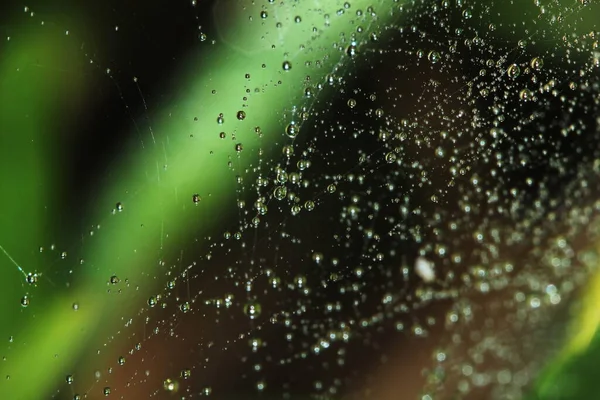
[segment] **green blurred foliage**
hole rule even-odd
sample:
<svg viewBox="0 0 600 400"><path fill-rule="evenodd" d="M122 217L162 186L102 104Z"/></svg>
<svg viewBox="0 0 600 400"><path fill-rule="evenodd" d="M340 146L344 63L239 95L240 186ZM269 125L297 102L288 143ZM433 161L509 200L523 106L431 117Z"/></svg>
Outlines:
<svg viewBox="0 0 600 400"><path fill-rule="evenodd" d="M287 59L295 66L290 72L278 68L282 84L263 92L248 95L248 114L243 121L232 118L240 108L238 99L246 74L266 78L262 64L281 65L281 54L267 52L273 42L263 39L249 52L245 43L236 43L263 29L259 25L247 23L247 12L240 12L225 25L216 8L220 31L232 39L225 40L226 46L191 56L182 64L178 79L180 88L176 111L166 110L160 115L153 115L154 131L150 148L142 148L137 140L132 141L123 159L110 167L109 175L115 178L99 189L97 199L88 213L89 219L98 222L94 235L81 240L81 254L85 262L83 272L76 272L74 284L67 290L44 280L43 272L34 288L28 287L23 274L8 256L13 257L26 274L42 271L48 266L34 264L40 259L34 256L39 243L51 243L60 227L59 235L73 235L71 241L78 241L79 232L71 233L68 226L60 226L65 211L60 208L60 156L60 123L69 117L69 102L79 98L87 82L68 72L69 60L83 55L63 50L65 39L47 34L39 27L34 34L21 35L6 54L0 73L5 84L0 92L2 126L7 127L2 137L3 195L2 229L0 243L8 254L3 260L2 278L12 283L2 295L2 321L0 337L16 336L10 347L10 358L18 361L0 365L0 374L10 378L0 386L3 397L14 399L41 398L63 380L77 360L100 362L96 352L126 316L143 306L157 284L152 267L163 256L176 249L191 228L209 232L227 211L235 208L235 182L226 162L235 152L233 147L225 147L217 135L202 135L191 145L186 135L167 135L171 133L187 132L193 119L212 123L221 112L228 117L225 124L230 131L258 127L267 134L246 137L236 163L245 168L257 161L259 148L270 150L278 136L270 133L281 128L279 108L293 105L299 98L306 54L295 51L311 32L292 29L271 39L292 52ZM354 28L345 18L332 20L330 29L315 42L311 58L327 56L332 41L343 32ZM279 5L276 11L291 16L300 13L308 26L323 18L323 12L334 12L342 3L333 2L317 13L308 5ZM118 278L119 295L107 294L107 283L112 276ZM200 213L192 204L191 195L199 192L203 198ZM328 59L321 69L323 76L313 75L313 79L320 80L337 60ZM19 309L20 297L30 292L30 305ZM109 212L118 202L124 211ZM369 1L354 1L356 7L366 6ZM383 14L382 23L391 16Z"/></svg>

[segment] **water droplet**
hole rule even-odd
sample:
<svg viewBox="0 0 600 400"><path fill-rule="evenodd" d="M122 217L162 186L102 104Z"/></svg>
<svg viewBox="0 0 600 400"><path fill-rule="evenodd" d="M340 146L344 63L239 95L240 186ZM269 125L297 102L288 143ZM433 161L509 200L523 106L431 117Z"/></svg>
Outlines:
<svg viewBox="0 0 600 400"><path fill-rule="evenodd" d="M278 200L284 200L287 194L287 190L285 186L277 186L274 190L274 197Z"/></svg>
<svg viewBox="0 0 600 400"><path fill-rule="evenodd" d="M536 57L532 59L530 63L531 68L538 71L542 69L543 65L543 59L538 57Z"/></svg>
<svg viewBox="0 0 600 400"><path fill-rule="evenodd" d="M435 269L433 263L423 257L418 257L415 262L415 273L420 277L426 282L431 282L435 280Z"/></svg>
<svg viewBox="0 0 600 400"><path fill-rule="evenodd" d="M166 379L163 383L163 387L166 391L175 393L178 389L178 383L175 381L171 379Z"/></svg>
<svg viewBox="0 0 600 400"><path fill-rule="evenodd" d="M283 146L282 151L282 152L285 156L290 157L293 155L294 151L293 146L289 145L285 145L287 146Z"/></svg>
<svg viewBox="0 0 600 400"><path fill-rule="evenodd" d="M287 61L284 61L282 65L282 67L284 71L288 71L291 70L292 66L291 62Z"/></svg>
<svg viewBox="0 0 600 400"><path fill-rule="evenodd" d="M428 58L431 63L434 64L440 61L441 57L440 53L439 53L436 51L430 51L428 55Z"/></svg>
<svg viewBox="0 0 600 400"><path fill-rule="evenodd" d="M189 303L190 302L185 302L180 305L180 310L184 313L188 313L186 312L190 311L191 307Z"/></svg>
<svg viewBox="0 0 600 400"><path fill-rule="evenodd" d="M243 310L246 315L251 319L255 319L259 317L261 313L261 305L257 302L250 302L245 305Z"/></svg>
<svg viewBox="0 0 600 400"><path fill-rule="evenodd" d="M21 298L21 303L22 307L26 307L29 306L30 302L30 301L27 295L26 295Z"/></svg>
<svg viewBox="0 0 600 400"><path fill-rule="evenodd" d="M288 180L288 173L283 170L278 170L277 173L276 179L279 183L283 184L287 182Z"/></svg>
<svg viewBox="0 0 600 400"><path fill-rule="evenodd" d="M524 89L520 91L519 96L521 100L528 101L533 97L533 93L529 90L528 89Z"/></svg>
<svg viewBox="0 0 600 400"><path fill-rule="evenodd" d="M323 261L324 257L323 253L319 252L316 252L312 254L312 258L313 260L316 264L320 264Z"/></svg>
<svg viewBox="0 0 600 400"><path fill-rule="evenodd" d="M521 71L520 67L516 64L511 64L507 70L507 74L510 78L515 79L520 75Z"/></svg>
<svg viewBox="0 0 600 400"><path fill-rule="evenodd" d="M193 194L192 199L194 204L198 204L201 200L201 198L199 194Z"/></svg>
<svg viewBox="0 0 600 400"><path fill-rule="evenodd" d="M292 123L288 124L285 130L287 136L293 139L293 138L297 137L297 136L299 132L299 127L294 123L296 122L290 122Z"/></svg>
<svg viewBox="0 0 600 400"><path fill-rule="evenodd" d="M241 110L237 112L237 119L239 120L243 120L246 118L246 114L245 111Z"/></svg>
<svg viewBox="0 0 600 400"><path fill-rule="evenodd" d="M33 285L37 283L38 281L38 275L37 273L33 274L32 273L28 273L26 279L26 280L28 283Z"/></svg>
<svg viewBox="0 0 600 400"><path fill-rule="evenodd" d="M385 157L387 163L391 163L389 164L396 162L397 158L396 154L393 152L388 152Z"/></svg>
<svg viewBox="0 0 600 400"><path fill-rule="evenodd" d="M346 50L347 56L348 54L351 58L352 57L356 56L358 51L357 52L357 47L355 44L351 44Z"/></svg>

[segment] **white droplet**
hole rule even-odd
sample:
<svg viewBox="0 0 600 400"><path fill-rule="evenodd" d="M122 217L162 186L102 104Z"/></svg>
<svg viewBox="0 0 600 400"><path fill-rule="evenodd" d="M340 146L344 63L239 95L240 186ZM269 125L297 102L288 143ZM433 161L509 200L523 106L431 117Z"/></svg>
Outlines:
<svg viewBox="0 0 600 400"><path fill-rule="evenodd" d="M435 269L433 263L423 257L418 257L415 262L415 270L416 274L426 282L431 282L435 280Z"/></svg>

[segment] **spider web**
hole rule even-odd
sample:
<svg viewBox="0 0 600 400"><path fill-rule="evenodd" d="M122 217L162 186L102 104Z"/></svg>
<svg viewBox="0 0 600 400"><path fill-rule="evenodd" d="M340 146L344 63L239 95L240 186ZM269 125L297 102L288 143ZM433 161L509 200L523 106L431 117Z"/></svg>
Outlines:
<svg viewBox="0 0 600 400"><path fill-rule="evenodd" d="M97 360L85 353L73 370L84 379L59 387L59 395L167 398L172 392L183 398L262 398L388 398L402 383L406 395L430 398L517 398L530 388L539 370L559 348L565 335L555 321L565 317L569 303L595 269L598 206L598 66L597 35L588 20L597 10L596 4L555 2L523 4L415 1L356 10L344 2L334 15L315 8L325 22L352 13L352 30L331 44L326 59L306 57L306 77L291 83L267 78L268 85L283 87L294 101L270 106L278 121L275 133L256 125L257 147L246 145L246 133L224 129L219 117L203 123L208 134L220 134L230 150L215 163L226 163L235 205L197 219L211 225L210 234L202 226L179 237L162 217L159 239L141 250L158 255L144 285L108 273L108 296L120 296L134 308L124 311L111 334L94 342L107 348ZM81 50L94 74L104 74L122 102L118 106L138 137L124 152L154 151L157 173L141 185L162 189L159 176L176 160L152 117L161 105L177 117L178 106L157 98L170 92L167 85L149 95L137 73L126 78ZM191 28L198 43L254 54L241 37L230 37L220 21L207 28L201 26L203 4L193 3ZM278 14L267 1L253 8L246 2L215 2L213 19L224 9L251 13L255 20L271 18L300 26L306 15ZM73 282L57 264L64 258L83 259L86 248L79 240L40 263L40 272L56 285ZM82 235L103 234L100 226L128 212L127 204L139 194L130 193L114 201L114 214L85 224ZM181 193L182 208L207 209L210 193ZM300 68L292 51L284 53L280 69ZM244 96L261 91L260 86L250 82L239 90ZM99 181L113 179L114 169L94 171ZM381 378L382 371L397 371L396 386ZM240 121L255 110L250 103L235 116ZM379 24L378 13L391 13L395 16ZM256 29L265 37L272 27ZM74 221L86 219L84 208ZM399 360L414 360L408 367ZM286 35L271 39L274 45ZM209 58L216 50L204 50Z"/></svg>

